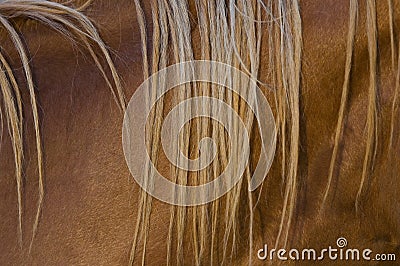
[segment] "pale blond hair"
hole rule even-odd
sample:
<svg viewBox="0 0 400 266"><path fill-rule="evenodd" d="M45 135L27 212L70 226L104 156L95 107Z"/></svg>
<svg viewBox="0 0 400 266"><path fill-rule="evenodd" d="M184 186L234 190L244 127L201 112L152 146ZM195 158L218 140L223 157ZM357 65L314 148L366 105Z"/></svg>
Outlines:
<svg viewBox="0 0 400 266"><path fill-rule="evenodd" d="M297 204L299 184L300 104L302 49L302 23L298 0L262 0L217 1L195 0L196 12L196 21L192 21L187 0L155 0L151 2L153 32L151 50L149 51L146 20L139 0L135 1L143 48L143 72L145 78L170 64L182 62L200 58L222 62L239 68L261 83L264 77L260 77L261 42L263 35L267 35L269 76L267 85L274 91L276 106L276 117L279 136L282 183L284 187L284 201L276 243L286 245ZM42 147L37 106L37 98L26 49L11 21L14 17L24 17L39 21L75 40L83 43L103 75L121 109L125 110L125 100L117 72L106 47L93 24L81 11L89 5L90 0L80 8L71 8L66 5L45 1L32 0L28 1L7 1L0 4L0 21L12 40L21 59L30 95L36 138L39 187L39 199L31 243L36 233L44 195ZM239 213L245 204L249 217L248 228L249 258L252 257L254 210L257 198L246 190L252 172L248 165L242 180L224 197L208 205L196 207L183 207L171 206L171 213L169 230L167 263L172 264L172 255L178 263L182 264L185 235L190 231L195 263L200 266L207 254L212 265L219 262L215 252L218 246L217 231L223 230L222 262L226 263L237 245ZM22 242L22 196L23 128L22 101L19 85L7 59L0 52L0 83L3 100L0 119L6 121L13 145L18 199L19 229L20 242ZM365 184L372 172L378 144L377 87L377 33L376 8L374 0L361 1L366 7L366 32L368 40L369 64L369 81L365 156L356 204L357 209L362 198ZM344 79L337 124L334 136L334 144L322 206L329 195L337 161L339 147L342 138L350 87L350 80L359 5L358 0L349 0L350 8ZM210 135L217 140L219 155L209 171L200 171L194 174L197 183L206 182L213 179L226 165L229 156L235 156L228 145L223 128L207 120L195 121L185 129L179 140L183 144L186 157L193 151L193 145L199 142L201 136ZM253 128L253 115L238 96L213 85L196 84L183 86L175 96L177 102L198 94L207 94L230 103L243 119L248 129ZM153 198L141 190L137 222L129 263L136 261L136 248L142 244L141 262L145 264ZM147 140L152 161L157 162L160 148L160 134L165 103L164 99L157 103L155 110L149 119L155 130L148 133ZM392 108L390 143L392 143L400 84L400 57L398 61L395 93ZM388 0L393 68L396 68L396 47L394 29L392 0ZM172 167L172 175L177 183L188 184L188 173ZM192 34L194 29L198 30L200 41L200 54L195 54ZM107 66L100 64L99 56L106 58ZM241 82L238 77L230 76L231 82ZM154 88L150 88L148 97L154 97ZM112 81L107 78L107 70L112 73ZM94 52L93 46L101 51L100 55ZM146 173L151 181L152 171Z"/></svg>

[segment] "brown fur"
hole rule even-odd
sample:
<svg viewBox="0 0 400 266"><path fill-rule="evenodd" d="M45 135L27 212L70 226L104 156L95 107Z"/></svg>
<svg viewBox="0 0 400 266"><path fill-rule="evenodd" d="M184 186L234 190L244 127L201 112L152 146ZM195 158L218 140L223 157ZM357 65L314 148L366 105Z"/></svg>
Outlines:
<svg viewBox="0 0 400 266"><path fill-rule="evenodd" d="M22 251L18 245L16 204L17 200L12 151L8 135L3 133L0 162L0 190L2 202L0 206L0 265L127 265L136 220L139 189L130 176L121 150L121 135L122 115L103 79L90 59L57 33L37 24L17 21L28 45L38 93L44 149L45 197L40 223L32 250L28 255L29 241L24 241ZM362 197L360 211L356 213L354 204L359 187L365 152L366 120L369 81L367 37L365 33L365 4L360 6L347 111L338 159L332 184L324 209L320 212L320 204L323 199L331 157L344 76L346 39L348 28L348 1L311 1L301 1L304 46L301 96L300 100L301 122L299 170L301 195L293 226L290 232L293 247L323 247L334 244L339 235L346 237L351 246L372 249L377 252L395 253L399 256L399 177L399 123L395 124L392 144L389 148L390 122L397 69L393 70L387 3L379 0L377 8L379 32L379 133L379 143L374 173L366 182L367 193ZM115 52L114 56L128 99L142 81L141 44L139 27L135 18L135 5L130 1L95 1L86 12L97 23L105 40ZM276 160L264 184L255 214L254 245L256 250L266 243L273 247L278 232L282 205L280 165ZM34 136L29 104L25 104L26 142L23 232L30 236L36 212L37 188ZM153 207L146 259L149 265L164 265L166 258L170 207L153 200ZM234 258L235 266L248 261L247 242L242 240ZM2 48L11 59L18 58L5 34L0 34ZM394 6L395 25L399 25L400 7L397 1ZM23 78L18 61L11 60L21 83ZM194 263L189 248L184 257L187 265ZM143 8L150 22L150 7L146 4ZM265 89L271 103L274 95ZM28 94L23 91L24 102L28 103ZM262 68L260 76L266 76L267 70ZM164 161L159 168L169 168ZM254 264L264 264L253 257ZM241 216L245 221L246 213Z"/></svg>

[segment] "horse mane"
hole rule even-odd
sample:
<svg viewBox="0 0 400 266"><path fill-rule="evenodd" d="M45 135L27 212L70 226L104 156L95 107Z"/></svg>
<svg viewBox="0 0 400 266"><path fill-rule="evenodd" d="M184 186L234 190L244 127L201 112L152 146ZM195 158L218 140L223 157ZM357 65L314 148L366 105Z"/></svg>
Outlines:
<svg viewBox="0 0 400 266"><path fill-rule="evenodd" d="M40 122L38 111L37 94L28 56L29 52L15 22L22 19L24 23L33 21L41 23L64 35L72 42L81 42L90 54L113 94L119 107L124 110L126 104L117 72L107 47L100 36L92 22L80 11L87 7L91 1L87 1L77 8L73 8L66 5L53 2L36 0L28 1L7 1L0 3L0 23L4 31L12 41L21 61L25 80L29 91L31 110L33 115L36 140L37 161L38 169L38 190L39 196L30 247L31 248L37 230L44 197L43 170L43 148L41 139ZM10 63L2 49L0 53L0 82L3 101L1 107L1 122L6 121L13 148L18 199L18 227L19 243L22 248L22 220L23 216L22 209L22 200L23 188L22 184L23 174L24 143L23 139L23 104L21 96L21 89ZM106 65L101 63L100 56L105 59ZM111 72L112 80L107 76L107 71Z"/></svg>
<svg viewBox="0 0 400 266"><path fill-rule="evenodd" d="M281 142L289 159L283 156L282 176L285 176L285 200L278 240L282 237L286 243L295 205L297 194L297 176L299 133L299 97L302 47L300 14L297 1L280 1L279 5L273 6L271 1L267 5L260 1L222 1L195 1L197 23L192 27L188 3L184 1L152 1L152 51L148 51L145 19L139 1L135 1L137 17L141 30L143 53L144 79L148 78L149 73L154 73L170 64L200 59L216 61L228 64L247 72L253 79L259 80L262 29L265 22L271 35L269 43L271 76L277 80L276 84L268 84L276 93L278 119L281 131ZM250 193L244 194L251 177L251 169L248 165L244 177L224 197L206 206L187 208L172 206L169 229L169 238L167 250L167 265L171 264L171 260L182 261L184 250L183 243L189 233L196 263L200 263L207 255L210 259L211 264L215 263L217 257L214 251L218 246L217 231L223 231L223 262L234 252L238 241L239 215L244 205L249 216L248 230L249 254L251 259L252 253L254 210L256 198ZM213 170L209 172L196 172L190 177L200 183L212 181L226 166L229 156L238 156L225 144L224 129L208 121L198 121L191 124L190 129L185 129L183 136L192 136L178 140L184 145L185 157L192 153L189 148L200 141L200 135L205 132L217 139L219 156L213 163ZM240 99L222 88L201 85L193 88L189 86L184 87L185 95L180 94L176 96L178 102L195 95L210 95L226 102L233 103L235 112L240 114L247 128L251 129L253 125L253 116L244 106ZM139 214L131 255L131 264L134 261L138 240L142 240L142 262L144 263L152 202L152 198L142 191L139 208ZM172 176L178 184L188 184L188 173L174 169ZM193 30L198 30L197 40L200 44L200 54L195 55ZM154 137L148 145L154 150L158 150L160 146L159 138ZM156 123L152 133L157 136L161 130L161 124ZM240 82L239 78L232 74L228 78L234 82ZM162 109L164 104L161 100L156 106L157 110ZM250 84L242 84L244 93ZM288 140L286 135L287 131L291 132ZM179 117L174 117L180 126ZM171 258L171 254L176 254L176 258ZM152 158L155 163L158 158ZM283 88L280 92L276 88ZM263 12L267 14L266 19Z"/></svg>
<svg viewBox="0 0 400 266"><path fill-rule="evenodd" d="M279 229L276 239L276 245L287 245L298 201L299 185L302 181L299 171L299 156L301 121L300 101L302 60L302 22L298 0L264 1L260 0L218 1L194 0L196 14L190 14L188 1L178 0L151 0L152 17L151 23L147 22L139 0L134 0L140 28L143 52L143 79L171 64L200 59L222 62L240 69L264 86L269 88L275 100L275 114L278 132L279 156L283 188L283 202ZM35 129L39 186L39 199L31 239L31 246L37 229L44 197L42 146L35 85L29 62L28 52L14 22L18 18L37 21L44 24L67 37L70 41L82 43L96 63L121 110L125 110L126 102L118 75L107 47L93 23L82 12L92 1L85 1L79 7L71 7L72 0L62 4L37 0L7 1L0 3L0 22L12 41L21 60L29 93ZM194 207L171 206L169 231L167 265L174 259L182 263L184 247L183 243L189 233L196 263L200 264L207 255L213 265L217 260L215 249L219 242L216 231L223 231L223 262L237 249L241 225L239 219L241 212L245 211L248 217L246 238L249 244L249 260L253 255L253 238L254 210L258 201L257 195L246 191L253 170L249 164L241 181L223 197L207 205ZM377 151L379 123L378 110L378 35L375 0L365 0L366 11L365 31L368 41L369 74L368 105L366 116L366 143L363 167L355 207L359 208L368 178L371 176ZM13 147L18 198L19 240L22 244L22 185L24 150L21 88L9 61L1 49L0 54L0 83L3 100L0 111L1 122L6 121ZM357 0L350 0L346 56L341 99L334 137L334 142L321 209L328 198L338 159L348 105L359 4ZM211 135L217 139L219 153L211 171L200 171L193 174L195 182L202 183L212 180L225 168L229 156L236 156L226 144L224 129L209 121L192 121L180 139L187 157L193 152L193 145L199 142L202 135ZM175 95L178 102L194 95L210 95L224 101L233 103L234 110L241 115L247 128L253 128L253 115L244 105L240 98L224 89L209 85L185 85L182 92ZM153 199L142 189L140 196L136 226L130 256L130 263L135 262L138 246L142 245L142 263L145 262ZM156 103L155 111L149 119L155 126L147 143L151 150L151 160L157 163L160 144L161 120L166 98ZM398 61L395 93L392 108L390 146L393 140L394 124L400 85L400 56ZM388 0L389 8L390 31L393 69L396 68L396 50L392 0ZM182 170L173 168L171 175L178 184L188 184L189 174ZM260 77L262 45L267 45L267 59L268 77ZM150 169L145 173L150 180L152 174ZM147 35L152 24L152 36ZM149 97L157 92L149 90ZM233 83L238 77L230 76Z"/></svg>

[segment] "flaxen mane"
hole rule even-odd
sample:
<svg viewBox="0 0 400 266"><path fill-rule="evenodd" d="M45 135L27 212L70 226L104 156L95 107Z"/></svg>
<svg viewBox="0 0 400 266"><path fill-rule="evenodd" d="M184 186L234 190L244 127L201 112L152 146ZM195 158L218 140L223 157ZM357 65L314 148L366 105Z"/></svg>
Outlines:
<svg viewBox="0 0 400 266"><path fill-rule="evenodd" d="M216 1L196 0L192 3L180 0L151 0L152 20L147 22L139 0L134 0L141 34L143 53L143 79L171 64L200 59L222 62L235 67L245 72L274 95L274 111L278 132L278 155L281 171L284 198L279 229L275 241L277 246L286 246L291 236L290 231L298 201L299 184L304 181L298 173L301 126L300 102L302 65L302 19L298 0L220 0ZM167 264L183 261L184 252L192 251L198 266L206 260L213 264L229 262L243 238L248 242L250 259L253 255L253 228L255 223L254 210L259 201L260 190L250 194L247 189L253 171L252 162L247 166L244 176L238 184L223 197L207 205L192 207L171 206L170 215ZM46 145L41 139L35 82L32 76L29 54L17 27L19 19L38 21L65 35L69 41L82 44L100 69L117 103L123 112L126 105L118 75L106 46L92 22L84 14L85 8L90 5L90 0L77 7L72 6L73 2L63 4L40 0L16 1L0 2L0 21L2 25L2 33L12 40L21 60L30 97L35 127L39 186L39 199L36 218L33 227L32 244L38 227L44 192L43 186L42 151ZM335 176L348 106L356 34L361 30L357 26L360 20L365 20L365 34L368 40L368 59L369 79L367 112L363 114L366 118L364 163L360 176L360 184L355 204L359 208L373 172L379 141L380 120L378 98L378 44L377 11L374 0L349 0L348 32L345 52L346 58L342 93L329 169L326 173L328 182L321 190L324 196L320 206L322 210L332 189L332 181ZM19 236L22 243L22 218L24 140L22 106L21 89L5 53L0 50L1 118L6 123L13 145L18 198ZM238 156L229 144L223 127L209 120L201 119L190 122L182 131L179 141L183 146L182 150L185 156L195 158L199 156L196 146L203 137L210 136L216 140L218 154L210 169L191 173L171 166L171 177L176 183L194 185L208 182L223 172L230 157ZM147 132L147 143L151 160L157 164L160 158L162 118L170 100L175 104L196 95L208 95L229 103L240 116L248 129L256 131L253 114L238 95L216 85L204 84L187 84L177 89L172 98L165 97L158 102L149 120L154 129ZM153 198L141 190L136 225L130 257L130 264L139 261L145 262ZM400 60L395 31L392 0L388 0L389 19L393 69L397 76L391 116L390 148L393 142L400 84ZM260 76L260 72L263 47L267 52L267 76ZM231 83L240 83L245 94L249 85L234 75L227 77ZM358 13L361 6L366 9L366 17L360 17ZM247 218L245 225L239 219L244 211ZM156 88L149 88L149 97L154 97ZM144 174L149 178L153 174L150 169ZM194 5L195 13L189 12L190 4ZM246 147L256 153L258 147Z"/></svg>
<svg viewBox="0 0 400 266"><path fill-rule="evenodd" d="M31 101L30 102L33 115L36 139L39 187L38 186L39 198L36 217L33 226L33 232L31 245L37 229L44 196L43 179L43 160L39 118L38 114L37 95L30 65L27 49L16 27L13 23L16 19L27 18L44 24L63 34L72 42L81 42L90 54L103 75L115 98L122 110L125 108L125 102L119 78L106 46L100 37L95 27L90 20L79 11L79 9L84 9L89 2L76 9L57 3L46 1L6 1L0 4L0 21L3 28L3 34L7 34L14 44L21 60ZM22 182L22 175L23 171L22 166L24 145L23 140L23 130L22 101L20 87L16 80L14 73L4 53L0 50L1 72L1 93L2 91L4 117L8 126L8 130L13 143L18 199L19 230L20 244L22 243L22 195L23 191ZM107 63L108 69L100 63L99 56L104 57ZM106 70L112 73L112 81L106 76ZM95 52L97 48L101 53Z"/></svg>

